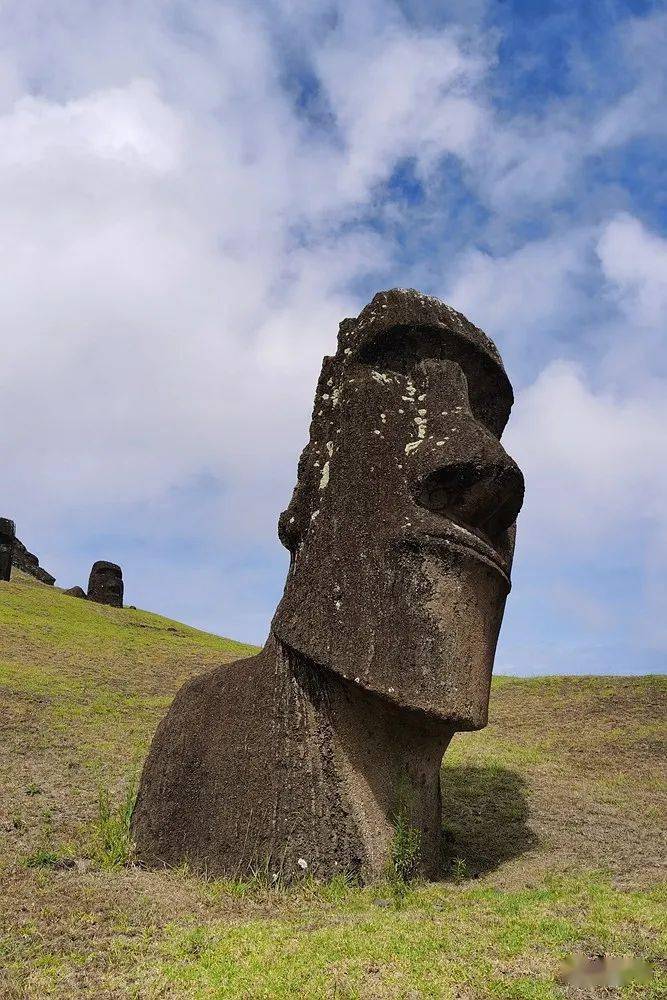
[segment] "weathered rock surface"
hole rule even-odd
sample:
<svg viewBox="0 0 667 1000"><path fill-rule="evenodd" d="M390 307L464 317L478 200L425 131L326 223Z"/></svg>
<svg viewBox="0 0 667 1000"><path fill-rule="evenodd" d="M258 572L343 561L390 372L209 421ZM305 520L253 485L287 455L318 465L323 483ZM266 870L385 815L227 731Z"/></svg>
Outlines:
<svg viewBox="0 0 667 1000"><path fill-rule="evenodd" d="M87 599L87 595L85 591L80 586L76 585L63 591L64 595L71 596L83 599Z"/></svg>
<svg viewBox="0 0 667 1000"><path fill-rule="evenodd" d="M441 849L440 762L454 731L479 729L486 724L493 658L510 581L516 518L523 500L523 475L499 442L512 405L512 390L496 348L481 330L443 303L408 289L379 293L357 318L341 322L336 356L325 358L316 393L309 441L300 458L295 492L279 523L279 536L292 555L288 578L265 648L259 655L196 678L182 687L156 734L144 771L132 823L140 859L151 865L182 863L233 876L260 864L289 877L306 869L324 878L346 869L370 878L386 868L398 816L419 833L423 874L437 876Z"/></svg>
<svg viewBox="0 0 667 1000"><path fill-rule="evenodd" d="M31 553L20 540L16 537L13 552L13 565L17 568L39 580L43 583L52 586L55 582L55 577L40 566L38 557Z"/></svg>
<svg viewBox="0 0 667 1000"><path fill-rule="evenodd" d="M105 561L96 561L92 567L89 579L87 595L89 600L119 608L123 606L123 598L124 588L121 567L116 564Z"/></svg>
<svg viewBox="0 0 667 1000"><path fill-rule="evenodd" d="M0 518L0 581L9 581L11 575L11 571L15 541L15 525L13 521L7 518Z"/></svg>

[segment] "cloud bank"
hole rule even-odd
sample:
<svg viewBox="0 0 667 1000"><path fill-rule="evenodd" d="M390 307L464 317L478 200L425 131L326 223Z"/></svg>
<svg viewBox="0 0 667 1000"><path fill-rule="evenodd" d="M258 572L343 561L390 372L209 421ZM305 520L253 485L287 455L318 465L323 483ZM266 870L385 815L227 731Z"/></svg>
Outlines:
<svg viewBox="0 0 667 1000"><path fill-rule="evenodd" d="M499 670L526 672L661 669L667 646L657 609L664 592L667 549L666 366L667 247L654 180L665 153L663 57L667 19L657 6L638 15L619 5L598 25L597 44L587 49L582 25L545 21L526 42L509 4L408 6L393 2L160 3L9 0L0 7L0 177L3 359L0 404L4 512L17 518L20 532L64 585L83 581L93 557L121 560L132 601L242 639L262 641L286 567L275 533L276 516L289 499L322 355L331 350L339 318L356 314L376 288L410 284L449 300L497 339L518 393L507 444L524 468L528 485L513 593L498 659Z"/></svg>

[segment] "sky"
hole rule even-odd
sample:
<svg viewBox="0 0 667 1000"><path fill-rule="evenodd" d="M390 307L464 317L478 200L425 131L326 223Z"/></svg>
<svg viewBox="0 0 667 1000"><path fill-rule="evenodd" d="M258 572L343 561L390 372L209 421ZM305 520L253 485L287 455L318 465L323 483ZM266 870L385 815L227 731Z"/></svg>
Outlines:
<svg viewBox="0 0 667 1000"><path fill-rule="evenodd" d="M515 408L503 440L524 471L527 489L520 520L513 581L496 660L500 674L662 672L667 662L667 5L629 0L330 0L0 0L0 284L1 514L15 519L19 536L63 586L85 585L93 559L110 559L123 565L127 601L239 640L262 643L283 586L288 560L276 537L277 516L289 501L323 354L333 352L339 319L356 315L377 290L406 285L445 299L497 342L516 392Z"/></svg>

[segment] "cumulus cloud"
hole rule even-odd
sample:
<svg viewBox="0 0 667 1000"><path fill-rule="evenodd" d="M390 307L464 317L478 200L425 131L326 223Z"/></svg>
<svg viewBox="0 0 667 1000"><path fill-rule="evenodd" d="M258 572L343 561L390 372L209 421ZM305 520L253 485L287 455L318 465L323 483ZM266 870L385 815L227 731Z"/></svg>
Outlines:
<svg viewBox="0 0 667 1000"><path fill-rule="evenodd" d="M627 213L621 213L610 220L604 227L597 244L597 252L605 279L616 299L618 307L637 327L662 327L667 313L667 240L648 230L640 220Z"/></svg>
<svg viewBox="0 0 667 1000"><path fill-rule="evenodd" d="M533 532L532 543L554 547L569 543L579 546L596 546L637 521L651 520L654 531L661 525L667 526L667 468L664 464L667 396L659 401L614 396L609 390L592 390L581 371L564 361L550 364L532 385L522 392L515 408L508 443L526 473L528 494L521 530Z"/></svg>
<svg viewBox="0 0 667 1000"><path fill-rule="evenodd" d="M178 491L189 488L195 517L205 509L212 522L198 530L232 548L260 537L272 545L276 514L288 499L321 357L334 342L338 320L362 304L349 286L389 268L393 250L364 219L377 186L406 154L422 158L425 171L439 154L464 145L474 109L465 103L479 76L478 61L464 54L448 28L425 37L396 16L384 24L380 4L370 22L375 46L350 34L346 13L314 50L312 62L334 126L324 132L304 118L280 75L286 71L272 21L241 5L200 4L182 24L167 23L164 5L145 3L129 14L115 4L95 11L87 5L52 4L47 20L55 43L52 80L30 94L30 78L46 57L38 35L32 34L39 5L4 5L4 26L13 31L12 72L0 121L0 201L4 222L0 237L5 270L0 296L0 314L7 337L0 419L14 431L1 442L6 506L39 534L52 536L75 512L83 531L131 518L134 529L152 538L160 528L147 512L160 502L176 513ZM204 502L195 484L209 483ZM219 507L209 506L212 482ZM52 559L64 558L52 541Z"/></svg>
<svg viewBox="0 0 667 1000"><path fill-rule="evenodd" d="M637 139L661 135L663 17L627 19L607 40L616 63L625 66L623 81L606 93L609 65L577 66L590 102L562 90L543 107L503 103L497 76L501 35L486 28L492 4L451 5L447 23L433 5L419 5L419 16L392 0L246 3L90 3L86 0L8 0L0 9L0 249L4 265L0 296L3 348L0 421L13 429L0 440L5 511L16 516L50 569L83 578L90 556L121 554L134 577L136 600L239 637L259 639L282 581L274 519L289 497L321 357L333 347L338 320L355 313L374 289L409 280L447 298L498 339L519 395L507 442L525 467L528 489L517 572L550 542L553 554L569 537L593 551L635 531L638 519L664 533L664 345L666 240L637 209L627 184L590 180L591 166ZM637 621L661 592L661 570L644 558L647 597ZM590 621L604 621L605 593L589 593ZM190 591L199 579L208 596L196 615ZM407 197L396 177L408 164L415 196ZM572 594L573 581L547 579L545 587Z"/></svg>

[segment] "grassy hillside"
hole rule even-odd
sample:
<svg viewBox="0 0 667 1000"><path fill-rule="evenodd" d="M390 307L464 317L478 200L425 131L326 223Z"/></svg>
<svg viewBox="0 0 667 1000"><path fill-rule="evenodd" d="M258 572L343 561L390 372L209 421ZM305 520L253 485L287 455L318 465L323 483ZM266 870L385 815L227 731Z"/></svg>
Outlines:
<svg viewBox="0 0 667 1000"><path fill-rule="evenodd" d="M243 884L207 880L183 870L154 873L114 863L123 856L123 807L154 729L177 688L189 675L254 650L142 611L111 609L85 603L17 574L0 592L0 997L15 998L288 998L543 998L590 995L555 981L560 960L571 953L633 955L647 959L656 970L652 982L602 995L665 996L664 883L660 884L665 794L661 737L667 682L660 678L495 679L489 728L481 733L456 736L443 769L444 823L447 834L446 870L441 884L403 889L390 882L360 890L341 879L324 887L305 879L297 888L269 887L261 876Z"/></svg>

